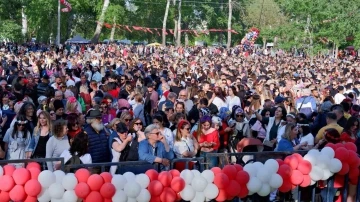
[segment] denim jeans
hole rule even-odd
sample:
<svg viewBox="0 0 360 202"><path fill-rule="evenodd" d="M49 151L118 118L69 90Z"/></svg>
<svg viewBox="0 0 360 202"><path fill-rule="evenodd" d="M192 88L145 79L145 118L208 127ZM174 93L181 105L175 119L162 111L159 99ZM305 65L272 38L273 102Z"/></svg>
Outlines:
<svg viewBox="0 0 360 202"><path fill-rule="evenodd" d="M214 167L218 166L218 157L212 156L214 157L209 157L209 163L208 168L210 169ZM200 157L204 157L206 163L207 161L206 154L209 153L217 153L217 150L215 150L211 152L205 152L201 151L200 153Z"/></svg>

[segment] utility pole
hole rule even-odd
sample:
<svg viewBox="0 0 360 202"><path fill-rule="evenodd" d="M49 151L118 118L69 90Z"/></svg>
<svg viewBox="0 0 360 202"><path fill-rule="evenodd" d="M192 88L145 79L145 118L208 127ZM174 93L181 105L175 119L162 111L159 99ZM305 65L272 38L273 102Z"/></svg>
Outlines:
<svg viewBox="0 0 360 202"><path fill-rule="evenodd" d="M61 7L60 0L58 0L58 19L57 32L57 36L56 43L59 47L60 43L60 31L61 25L60 27L61 23L60 25L61 11Z"/></svg>
<svg viewBox="0 0 360 202"><path fill-rule="evenodd" d="M181 0L179 0L178 11L178 31L177 29L178 33L176 46L179 47L181 46Z"/></svg>
<svg viewBox="0 0 360 202"><path fill-rule="evenodd" d="M228 24L228 31L227 44L227 48L230 48L231 46L231 32L232 26L231 28L232 22L231 24L232 16L232 0L229 0L229 9Z"/></svg>

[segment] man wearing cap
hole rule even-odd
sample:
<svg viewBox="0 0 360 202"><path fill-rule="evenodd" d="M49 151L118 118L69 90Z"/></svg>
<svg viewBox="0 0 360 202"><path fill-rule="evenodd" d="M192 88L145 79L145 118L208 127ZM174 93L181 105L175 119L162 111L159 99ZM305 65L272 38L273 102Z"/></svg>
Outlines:
<svg viewBox="0 0 360 202"><path fill-rule="evenodd" d="M170 92L168 95L166 100L159 103L159 110L161 110L165 112L165 110L170 108L174 108L174 104L176 100L177 95L173 92Z"/></svg>
<svg viewBox="0 0 360 202"><path fill-rule="evenodd" d="M304 113L307 117L308 118L310 118L312 113L317 111L317 102L315 97L311 96L311 90L307 88L304 88L301 93L302 97L298 98L295 103L296 110L300 113Z"/></svg>
<svg viewBox="0 0 360 202"><path fill-rule="evenodd" d="M87 115L86 120L87 124L84 129L86 133L87 133L89 138L88 142L89 152L92 158L92 162L95 163L109 162L110 160L110 154L108 146L108 141L102 120L102 116L101 112L97 109L90 109ZM100 172L100 169L96 169L95 172Z"/></svg>

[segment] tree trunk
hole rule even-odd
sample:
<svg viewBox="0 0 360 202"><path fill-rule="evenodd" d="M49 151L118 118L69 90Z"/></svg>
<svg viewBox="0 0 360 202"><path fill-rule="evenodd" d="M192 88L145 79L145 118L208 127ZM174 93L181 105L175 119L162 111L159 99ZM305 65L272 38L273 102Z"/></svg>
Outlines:
<svg viewBox="0 0 360 202"><path fill-rule="evenodd" d="M335 45L335 59L339 58L338 57L338 47L336 43Z"/></svg>
<svg viewBox="0 0 360 202"><path fill-rule="evenodd" d="M113 20L113 24L110 36L110 42L113 42L114 41L114 37L116 26L116 17L114 16Z"/></svg>
<svg viewBox="0 0 360 202"><path fill-rule="evenodd" d="M232 16L232 0L229 0L229 8L228 23L228 29L227 44L227 48L230 48L231 46L231 36L232 22L231 24Z"/></svg>
<svg viewBox="0 0 360 202"><path fill-rule="evenodd" d="M104 2L100 17L99 18L95 32L93 37L91 41L93 43L97 43L100 37L100 36L104 22L105 14L107 10L110 3L110 0L104 0Z"/></svg>
<svg viewBox="0 0 360 202"><path fill-rule="evenodd" d="M22 19L22 29L21 31L24 38L26 41L26 36L28 28L27 17L25 13L25 7L23 6L21 11Z"/></svg>
<svg viewBox="0 0 360 202"><path fill-rule="evenodd" d="M163 21L162 34L162 45L165 46L166 44L166 24L168 16L169 9L170 5L170 0L167 0L166 8Z"/></svg>
<svg viewBox="0 0 360 202"><path fill-rule="evenodd" d="M176 47L180 47L181 45L181 0L179 0L178 11L178 22L177 26L178 24L177 34L178 34L177 36Z"/></svg>
<svg viewBox="0 0 360 202"><path fill-rule="evenodd" d="M178 20L174 19L174 31L173 29L174 33L173 31L174 35L174 42L176 45L177 41L177 27L178 29L177 21Z"/></svg>
<svg viewBox="0 0 360 202"><path fill-rule="evenodd" d="M266 49L267 39L268 38L263 37L263 49Z"/></svg>
<svg viewBox="0 0 360 202"><path fill-rule="evenodd" d="M186 33L184 34L185 38L185 45L184 43L185 48L187 45L188 47L189 41L188 33Z"/></svg>

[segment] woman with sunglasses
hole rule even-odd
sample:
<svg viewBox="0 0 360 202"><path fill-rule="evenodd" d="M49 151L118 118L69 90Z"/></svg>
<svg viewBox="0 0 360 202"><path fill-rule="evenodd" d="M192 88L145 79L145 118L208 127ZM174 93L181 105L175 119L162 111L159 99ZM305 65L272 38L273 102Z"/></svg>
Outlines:
<svg viewBox="0 0 360 202"><path fill-rule="evenodd" d="M143 131L144 127L143 128L143 123L139 118L135 118L130 124L129 131L129 133L133 135L135 137L137 137L138 141L139 142L146 139L145 135Z"/></svg>
<svg viewBox="0 0 360 202"><path fill-rule="evenodd" d="M120 116L120 122L124 123L129 129L130 123L133 119L133 115L128 111L126 111L126 110L122 112Z"/></svg>
<svg viewBox="0 0 360 202"><path fill-rule="evenodd" d="M72 113L67 116L67 121L68 133L67 133L69 140L70 144L71 144L76 136L82 132L82 126L79 121L79 115L75 114L76 113Z"/></svg>
<svg viewBox="0 0 360 202"><path fill-rule="evenodd" d="M38 116L38 121L37 125L34 130L33 137L30 142L30 144L28 148L27 146L26 153L26 157L29 158L35 158L33 159L40 158L45 158L46 154L46 145L49 139L52 135L52 124L49 113L45 111L41 111ZM46 164L44 164L42 169L46 169Z"/></svg>
<svg viewBox="0 0 360 202"><path fill-rule="evenodd" d="M26 157L25 153L26 149L30 144L31 139L31 135L29 131L26 127L26 125L27 121L25 116L18 116L13 128L10 128L7 130L3 140L4 144L4 150L7 154L6 159L9 160L14 160L25 159ZM23 167L23 164L15 164L16 167Z"/></svg>
<svg viewBox="0 0 360 202"><path fill-rule="evenodd" d="M165 127L165 125L166 121L162 115L157 113L152 117L153 121L153 124L157 125L159 128L159 130L161 133L165 138L167 142L171 149L173 148L174 142L174 137L172 132L169 128Z"/></svg>
<svg viewBox="0 0 360 202"><path fill-rule="evenodd" d="M103 99L101 103L100 111L102 112L102 119L103 123L109 123L116 117L111 113L110 112L110 106L108 100L104 99Z"/></svg>

